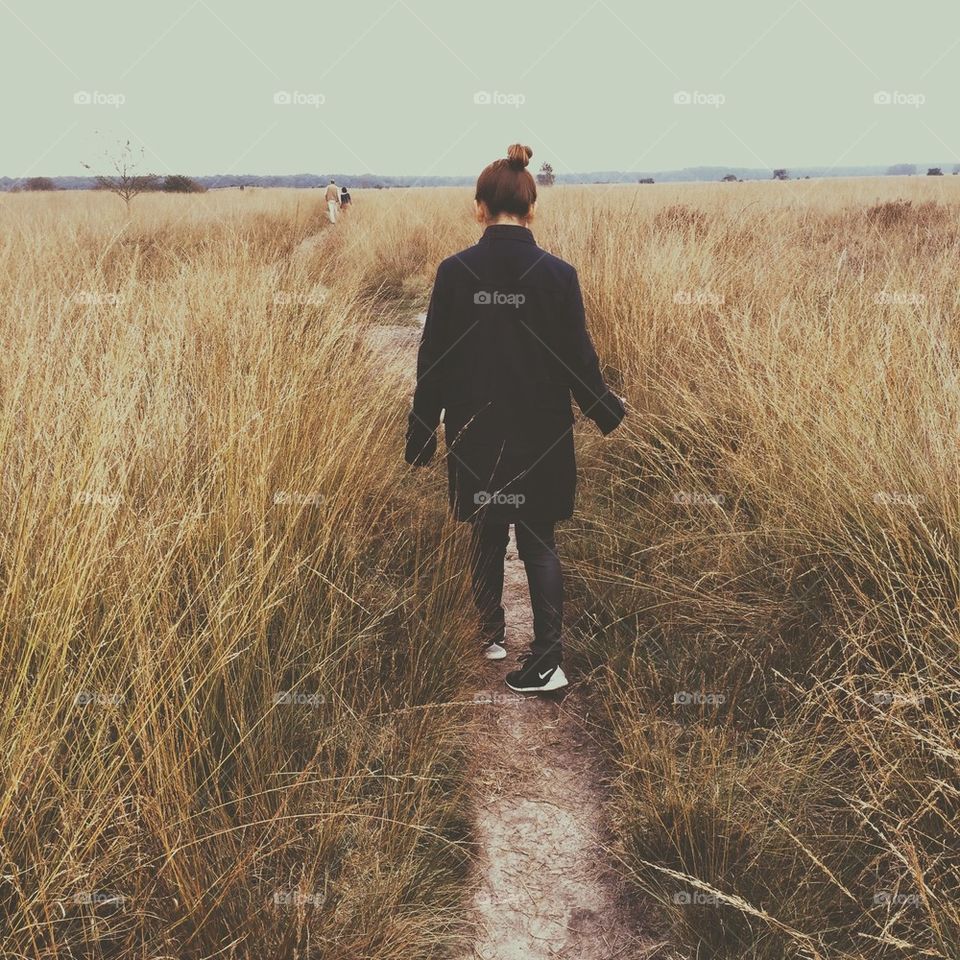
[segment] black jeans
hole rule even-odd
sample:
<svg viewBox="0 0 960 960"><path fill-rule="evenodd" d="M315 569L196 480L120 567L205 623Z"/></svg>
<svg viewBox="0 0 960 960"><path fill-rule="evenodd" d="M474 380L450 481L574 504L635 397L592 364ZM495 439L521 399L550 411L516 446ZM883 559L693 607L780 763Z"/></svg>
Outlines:
<svg viewBox="0 0 960 960"><path fill-rule="evenodd" d="M553 521L530 521L514 523L519 557L524 564L529 588L534 624L533 651L539 662L559 663L562 658L563 581L561 564L556 551ZM509 539L509 523L479 519L471 523L471 571L474 602L480 616L484 642L501 642L504 637L504 612L502 604L505 554Z"/></svg>

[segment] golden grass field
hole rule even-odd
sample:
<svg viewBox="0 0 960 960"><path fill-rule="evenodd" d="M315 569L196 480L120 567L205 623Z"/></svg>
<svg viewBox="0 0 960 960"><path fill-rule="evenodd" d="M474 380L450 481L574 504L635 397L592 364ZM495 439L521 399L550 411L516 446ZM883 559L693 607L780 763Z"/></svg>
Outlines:
<svg viewBox="0 0 960 960"><path fill-rule="evenodd" d="M401 462L407 388L364 347L363 328L422 309L438 261L476 239L468 189L361 191L335 231L324 226L319 195L280 190L137 197L129 221L118 198L95 193L2 196L2 553L2 957L437 958L460 937L470 836L464 755L470 690L460 665L472 661L461 532L446 520L442 464L415 475ZM609 439L579 424L580 510L558 537L569 567L573 669L603 707L603 738L616 774L608 802L621 864L657 933L683 956L735 958L960 958L960 609L958 241L960 178L858 180L543 189L534 230L541 245L578 266L591 328L612 385L629 399L630 419ZM308 256L294 255L302 239L321 231Z"/></svg>

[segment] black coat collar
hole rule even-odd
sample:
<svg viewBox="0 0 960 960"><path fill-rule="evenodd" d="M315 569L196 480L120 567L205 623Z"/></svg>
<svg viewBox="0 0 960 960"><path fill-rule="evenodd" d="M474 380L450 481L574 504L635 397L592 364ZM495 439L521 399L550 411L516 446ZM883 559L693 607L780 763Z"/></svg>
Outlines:
<svg viewBox="0 0 960 960"><path fill-rule="evenodd" d="M492 240L508 239L535 244L535 240L531 231L525 227L509 224L495 224L487 226L479 242L488 242Z"/></svg>

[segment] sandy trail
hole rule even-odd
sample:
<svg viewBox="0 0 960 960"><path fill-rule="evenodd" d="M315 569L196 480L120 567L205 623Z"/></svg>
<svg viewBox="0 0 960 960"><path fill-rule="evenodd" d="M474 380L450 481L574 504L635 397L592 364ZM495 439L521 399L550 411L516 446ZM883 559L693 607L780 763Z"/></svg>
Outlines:
<svg viewBox="0 0 960 960"><path fill-rule="evenodd" d="M416 354L427 313L423 312L416 316L414 325L387 324L370 327L364 332L367 345L379 354L386 370L404 380L411 391L415 383L416 373Z"/></svg>
<svg viewBox="0 0 960 960"><path fill-rule="evenodd" d="M599 747L591 741L582 724L587 702L576 684L556 694L537 696L513 694L502 680L531 641L533 628L525 573L512 532L505 568L504 604L507 622L508 659L483 665L489 681L474 695L478 705L472 732L472 771L476 840L479 849L471 923L476 942L456 960L635 960L654 957L660 946L637 936L636 912L629 903L604 846L603 796L605 791ZM386 325L366 330L367 344L412 388L415 375L415 356L425 314L418 315L415 325Z"/></svg>
<svg viewBox="0 0 960 960"><path fill-rule="evenodd" d="M587 702L576 684L554 695L514 695L502 682L505 673L514 667L516 655L532 641L532 623L526 579L512 533L505 568L504 604L507 622L508 659L488 666L490 687L477 695L490 705L478 710L473 753L479 885L472 905L477 938L474 948L457 960L635 960L653 957L659 947L636 936L637 916L628 902L603 843L603 776L599 750L586 733L582 721Z"/></svg>

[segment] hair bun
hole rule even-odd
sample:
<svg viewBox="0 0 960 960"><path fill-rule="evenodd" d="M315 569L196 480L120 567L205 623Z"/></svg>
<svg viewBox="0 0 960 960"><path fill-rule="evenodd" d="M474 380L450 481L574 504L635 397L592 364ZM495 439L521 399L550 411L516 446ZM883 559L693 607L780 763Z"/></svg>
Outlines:
<svg viewBox="0 0 960 960"><path fill-rule="evenodd" d="M528 164L533 154L532 148L518 143L510 146L507 152L507 158L511 166L515 169L520 170L525 168Z"/></svg>

